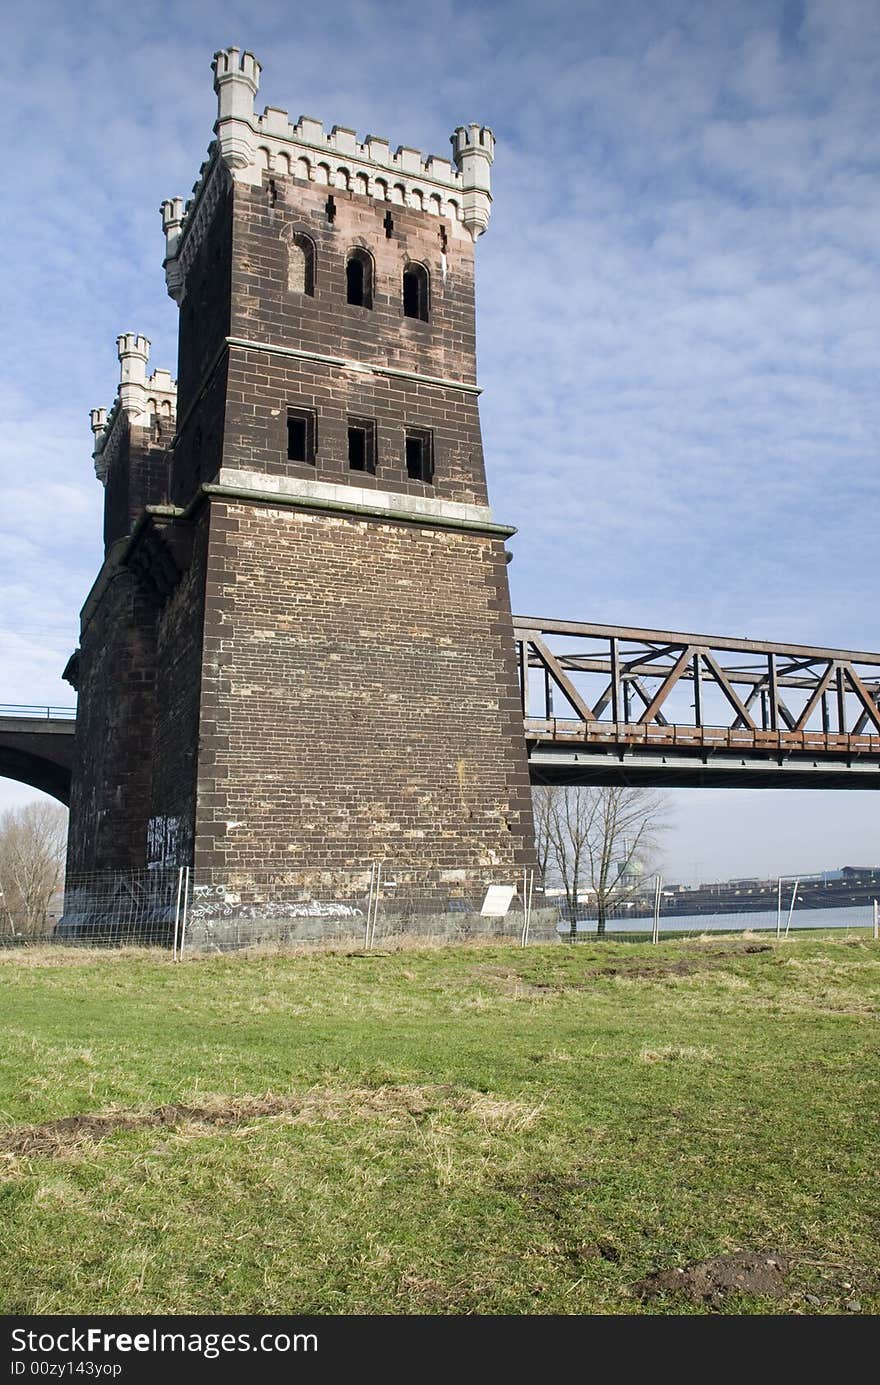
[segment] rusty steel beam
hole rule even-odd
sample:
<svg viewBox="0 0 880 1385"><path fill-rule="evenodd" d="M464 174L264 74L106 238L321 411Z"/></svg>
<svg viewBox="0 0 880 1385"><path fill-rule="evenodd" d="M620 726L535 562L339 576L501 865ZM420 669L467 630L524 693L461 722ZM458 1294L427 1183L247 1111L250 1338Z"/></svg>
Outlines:
<svg viewBox="0 0 880 1385"><path fill-rule="evenodd" d="M713 650L783 656L811 660L832 660L847 663L866 664L880 667L880 653L864 652L785 644L747 639L737 639L681 632L660 631L638 628L563 621L545 620L533 617L514 616L513 621L516 638L532 638L531 632L538 632L542 635L575 635L603 639L617 638L622 641L670 645L675 648L694 647L707 647Z"/></svg>
<svg viewBox="0 0 880 1385"><path fill-rule="evenodd" d="M560 667L569 672L602 673L608 676L613 672L611 659L583 654L567 654L556 650L556 658ZM631 677L651 677L664 678L672 665L632 662L625 664L618 661L620 682ZM767 687L768 679L767 671L749 670L734 670L724 668L729 682L754 685L756 691ZM790 676L780 672L777 676L777 687L812 690L816 687L816 678ZM880 697L880 683L864 683L865 687ZM544 667L540 660L534 657L529 659L529 666L533 668ZM684 669L681 676L682 680L690 682L694 674L688 669ZM817 658L814 663L827 662ZM606 696L611 691L606 688Z"/></svg>

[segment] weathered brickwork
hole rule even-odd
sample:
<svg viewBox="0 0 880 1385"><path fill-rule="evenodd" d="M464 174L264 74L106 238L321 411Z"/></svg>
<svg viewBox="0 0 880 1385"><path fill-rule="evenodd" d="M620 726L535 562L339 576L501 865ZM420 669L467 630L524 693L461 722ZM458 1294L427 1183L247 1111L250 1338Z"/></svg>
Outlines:
<svg viewBox="0 0 880 1385"><path fill-rule="evenodd" d="M179 327L177 435L175 441L171 479L171 499L177 506L186 506L193 498L202 482L215 479L222 460L227 379L226 339L230 328L230 280L232 260L232 216L233 194L231 183L216 207L208 232L195 258L188 276L189 293L181 308Z"/></svg>
<svg viewBox="0 0 880 1385"><path fill-rule="evenodd" d="M196 860L198 867L262 867L269 861L296 866L355 866L375 858L425 868L531 863L532 844L527 772L521 762L521 707L514 689L504 550L498 539L431 528L361 521L291 509L215 503L212 509L201 728L204 751L200 771Z"/></svg>
<svg viewBox="0 0 880 1385"><path fill-rule="evenodd" d="M161 818L173 826L160 864L168 866L191 864L195 829L196 787L200 751L199 730L203 628L205 596L205 564L208 541L208 513L204 508L191 528L188 566L180 581L168 597L159 615L156 645L156 703L151 742L150 818Z"/></svg>
<svg viewBox="0 0 880 1385"><path fill-rule="evenodd" d="M123 429L121 441L109 469L106 482L104 529L105 553L109 551L116 541L130 534L147 507L165 503L168 495L168 479L170 434L165 434L159 421L148 427L127 427Z"/></svg>
<svg viewBox="0 0 880 1385"><path fill-rule="evenodd" d="M155 608L132 574L111 559L107 562L85 609L79 652L77 682L79 697L68 845L68 873L136 869L144 866L152 762L143 742L153 724L155 704Z"/></svg>
<svg viewBox="0 0 880 1385"><path fill-rule="evenodd" d="M328 219L329 190L296 179L264 177L263 186L235 188L235 265L232 276L232 335L238 339L387 367L471 386L475 380L473 242L455 239L447 221L344 191L332 192L333 220ZM377 475L358 478L359 485L486 504L485 476L476 395L459 389L299 360L277 352L233 348L230 358L224 464L333 481L348 480L347 427L350 416L375 419L377 436ZM287 461L286 453L286 410L293 405L318 411L318 437L314 466ZM435 474L431 487L406 477L404 434L406 426L433 430ZM359 307L346 302L346 258L355 248L367 249L373 264L373 307ZM288 258L294 235L307 236L315 248L314 295L288 290ZM430 277L429 322L407 317L403 311L403 271L410 263L424 265Z"/></svg>

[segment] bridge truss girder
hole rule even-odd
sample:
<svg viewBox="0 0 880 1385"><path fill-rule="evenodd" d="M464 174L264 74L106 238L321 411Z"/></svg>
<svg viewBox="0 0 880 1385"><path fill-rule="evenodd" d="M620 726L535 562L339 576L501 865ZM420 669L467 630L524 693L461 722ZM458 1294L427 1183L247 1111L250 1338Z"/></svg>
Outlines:
<svg viewBox="0 0 880 1385"><path fill-rule="evenodd" d="M514 617L525 733L533 782L767 787L880 787L880 654L622 627Z"/></svg>

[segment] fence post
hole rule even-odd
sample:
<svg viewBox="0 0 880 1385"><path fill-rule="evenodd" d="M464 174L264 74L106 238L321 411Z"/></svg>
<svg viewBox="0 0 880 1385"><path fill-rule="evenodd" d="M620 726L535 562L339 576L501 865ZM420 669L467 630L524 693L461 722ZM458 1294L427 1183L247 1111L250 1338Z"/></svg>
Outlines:
<svg viewBox="0 0 880 1385"><path fill-rule="evenodd" d="M654 906L652 930L652 943L659 944L659 924L662 886L662 877L658 874L655 878L655 887Z"/></svg>
<svg viewBox="0 0 880 1385"><path fill-rule="evenodd" d="M788 939L793 912L795 907L799 884L799 879L796 879L792 893L791 901L784 936Z"/></svg>
<svg viewBox="0 0 880 1385"><path fill-rule="evenodd" d="M777 904L776 939L780 939L781 929L782 890L782 877L778 877Z"/></svg>
<svg viewBox="0 0 880 1385"><path fill-rule="evenodd" d="M369 946L370 928L372 915L374 891L376 863L372 861L370 869L370 875L368 895L368 905L365 928L364 941L364 951L368 950Z"/></svg>
<svg viewBox="0 0 880 1385"><path fill-rule="evenodd" d="M382 868L382 861L376 862L375 886L375 894L373 911L372 916L372 926L370 930L369 943L369 950L372 950L375 941L379 902Z"/></svg>
<svg viewBox="0 0 880 1385"><path fill-rule="evenodd" d="M880 910L878 910L878 901L874 898L873 905L873 940L876 941L880 940Z"/></svg>
<svg viewBox="0 0 880 1385"><path fill-rule="evenodd" d="M524 867L523 874L523 925L521 937L521 945L524 949L528 945L534 885L534 870L529 871Z"/></svg>
<svg viewBox="0 0 880 1385"><path fill-rule="evenodd" d="M172 959L176 963L177 957L180 913L182 889L183 883L183 873L184 867L178 868L178 878L173 938Z"/></svg>
<svg viewBox="0 0 880 1385"><path fill-rule="evenodd" d="M184 867L185 873L183 908L178 954L178 961L182 961L188 915L190 880L190 866Z"/></svg>

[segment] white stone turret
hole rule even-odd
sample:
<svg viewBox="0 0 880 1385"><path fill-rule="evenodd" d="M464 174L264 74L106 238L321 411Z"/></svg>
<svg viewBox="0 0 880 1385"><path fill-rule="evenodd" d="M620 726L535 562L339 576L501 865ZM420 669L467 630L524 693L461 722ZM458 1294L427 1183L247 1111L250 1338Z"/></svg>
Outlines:
<svg viewBox="0 0 880 1385"><path fill-rule="evenodd" d="M129 426L146 427L156 424L170 441L176 416L177 389L170 372L157 368L150 376L146 375L151 342L144 336L134 333L125 333L116 338L120 372L117 396L109 413L103 407L90 410L90 422L95 441L93 456L97 476L105 485L110 465L121 435L121 420L125 420Z"/></svg>
<svg viewBox="0 0 880 1385"><path fill-rule="evenodd" d="M163 264L166 274L166 282L169 294L178 301L182 291L183 276L177 258L184 216L184 202L182 197L164 200L160 206L163 228L166 238L166 252Z"/></svg>
<svg viewBox="0 0 880 1385"><path fill-rule="evenodd" d="M247 168L254 162L255 149L254 126L254 99L259 87L261 66L253 54L247 51L241 54L237 48L231 47L215 53L212 64L214 75L214 89L218 97L218 114L215 126L221 157L228 167L233 170Z"/></svg>
<svg viewBox="0 0 880 1385"><path fill-rule="evenodd" d="M490 174L495 142L491 129L475 124L459 127L451 137L455 162L400 145L393 153L388 140L371 134L359 142L355 130L334 125L328 133L320 120L303 115L293 124L286 110L268 106L259 117L253 109L262 69L254 54L231 47L215 53L212 65L218 104L215 137L188 202L176 197L163 202L161 208L166 241L165 270L169 294L180 304L185 290L186 272L195 255L222 192L223 176L259 187L264 174L296 178L449 219L453 236L477 238L488 226L491 207Z"/></svg>
<svg viewBox="0 0 880 1385"><path fill-rule="evenodd" d="M463 221L475 238L487 229L491 208L490 171L494 156L494 136L491 129L473 123L468 126L458 127L451 138L456 166L461 176L463 196Z"/></svg>
<svg viewBox="0 0 880 1385"><path fill-rule="evenodd" d="M117 347L120 364L120 377L119 394L120 406L132 422L139 422L147 412L147 380L146 369L149 356L150 340L133 333L127 333L117 337Z"/></svg>

